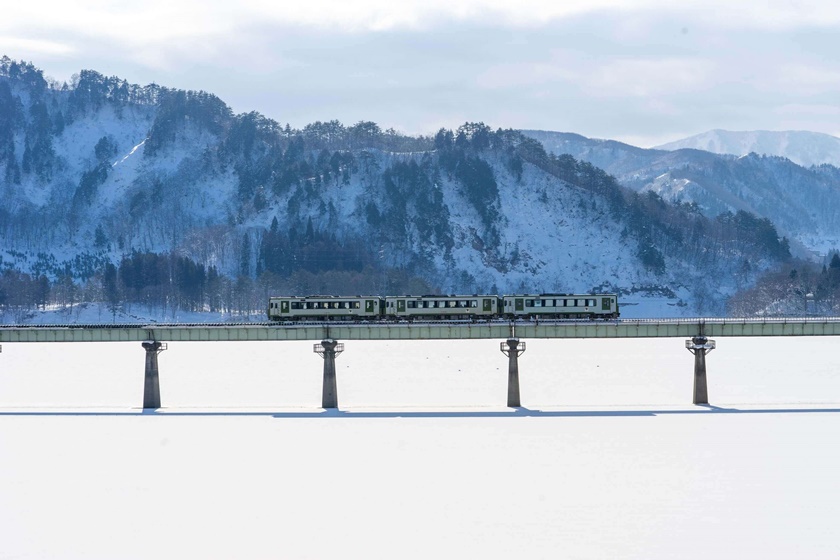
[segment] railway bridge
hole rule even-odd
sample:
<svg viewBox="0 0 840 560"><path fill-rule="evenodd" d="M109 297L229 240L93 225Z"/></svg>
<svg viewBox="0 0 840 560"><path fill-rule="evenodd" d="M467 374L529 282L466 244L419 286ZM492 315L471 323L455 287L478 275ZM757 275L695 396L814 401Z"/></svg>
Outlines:
<svg viewBox="0 0 840 560"><path fill-rule="evenodd" d="M694 356L694 404L708 404L705 356L717 346L712 337L821 336L840 336L840 317L804 317L752 319L728 318L665 319L627 319L604 321L553 320L549 321L511 321L361 322L170 324L108 324L22 325L0 326L0 343L99 342L140 342L145 352L144 409L160 409L158 354L171 342L268 341L316 341L313 350L324 358L322 408L338 408L335 359L343 350L342 340L433 340L456 339L502 339L500 350L507 356L509 364L507 406L520 407L518 358L526 349L525 339L616 338L686 338L685 346Z"/></svg>

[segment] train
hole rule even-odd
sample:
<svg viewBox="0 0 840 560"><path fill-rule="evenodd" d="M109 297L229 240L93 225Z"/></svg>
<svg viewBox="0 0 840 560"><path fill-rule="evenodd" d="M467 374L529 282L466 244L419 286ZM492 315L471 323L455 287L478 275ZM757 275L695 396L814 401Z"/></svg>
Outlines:
<svg viewBox="0 0 840 560"><path fill-rule="evenodd" d="M267 313L269 321L388 321L439 320L550 319L615 319L619 317L619 302L616 294L555 294L475 295L340 296L326 295L298 296L277 296L269 298Z"/></svg>

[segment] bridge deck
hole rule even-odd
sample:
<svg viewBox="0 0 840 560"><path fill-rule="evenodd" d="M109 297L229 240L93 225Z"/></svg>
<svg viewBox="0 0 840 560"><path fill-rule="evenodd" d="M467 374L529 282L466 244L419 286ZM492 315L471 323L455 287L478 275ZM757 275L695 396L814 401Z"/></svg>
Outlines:
<svg viewBox="0 0 840 560"><path fill-rule="evenodd" d="M513 336L521 338L623 338L690 337L702 334L709 337L804 336L840 336L840 318L820 318L752 319L659 319L600 321L493 322L483 323L455 322L423 323L316 323L294 324L267 323L231 324L67 325L0 326L0 342L125 342L151 340L164 341L318 341L328 338L343 340L423 340L456 339L503 339Z"/></svg>

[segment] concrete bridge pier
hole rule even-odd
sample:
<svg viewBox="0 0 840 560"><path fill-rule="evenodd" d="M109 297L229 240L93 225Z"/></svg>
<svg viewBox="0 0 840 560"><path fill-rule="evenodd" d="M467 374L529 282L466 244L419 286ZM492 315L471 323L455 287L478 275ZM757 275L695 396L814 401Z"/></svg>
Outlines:
<svg viewBox="0 0 840 560"><path fill-rule="evenodd" d="M314 352L322 356L324 360L323 377L322 404L322 408L327 409L338 409L336 369L335 366L335 357L343 351L343 344L339 343L335 340L330 338L326 338L319 344L314 345Z"/></svg>
<svg viewBox="0 0 840 560"><path fill-rule="evenodd" d="M150 340L142 342L142 347L146 350L145 367L145 376L143 406L144 409L155 409L160 408L161 404L159 380L158 358L158 354L167 349L166 343Z"/></svg>
<svg viewBox="0 0 840 560"><path fill-rule="evenodd" d="M707 387L706 364L705 357L707 353L712 351L716 346L716 342L702 335L698 335L689 340L686 340L686 348L695 356L694 379L693 404L709 404Z"/></svg>
<svg viewBox="0 0 840 560"><path fill-rule="evenodd" d="M502 353L509 357L508 386L507 406L514 408L521 407L518 365L518 358L525 350L526 346L524 341L511 337L505 342L500 342L500 349Z"/></svg>

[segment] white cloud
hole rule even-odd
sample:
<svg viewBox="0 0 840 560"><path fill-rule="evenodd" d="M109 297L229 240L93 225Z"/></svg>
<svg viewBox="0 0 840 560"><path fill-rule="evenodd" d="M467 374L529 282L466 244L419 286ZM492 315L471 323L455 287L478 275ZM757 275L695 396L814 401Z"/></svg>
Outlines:
<svg viewBox="0 0 840 560"><path fill-rule="evenodd" d="M18 52L23 53L28 57L53 56L68 56L76 53L76 48L71 44L48 40L32 39L10 36L0 36L0 53L11 52Z"/></svg>
<svg viewBox="0 0 840 560"><path fill-rule="evenodd" d="M802 63L794 64L787 63L778 66L776 72L772 77L769 85L777 89L781 87L786 90L808 95L830 92L837 93L840 89L840 70L834 67Z"/></svg>
<svg viewBox="0 0 840 560"><path fill-rule="evenodd" d="M327 28L350 32L378 31L403 28L428 28L444 22L499 25L509 27L542 25L572 16L595 13L656 14L682 14L688 23L705 22L721 26L737 26L767 28L788 28L800 26L826 26L840 24L840 5L819 0L774 0L733 2L729 0L682 0L678 3L664 0L520 0L513 2L506 0L366 0L310 0L292 3L273 0L147 0L143 2L96 0L78 0L71 2L48 0L34 0L30 2L8 3L3 9L0 30L10 31L24 27L36 33L63 30L91 37L105 37L135 45L148 44L158 41L210 36L234 32L250 25L271 23L282 25Z"/></svg>
<svg viewBox="0 0 840 560"><path fill-rule="evenodd" d="M268 0L245 0L243 5L249 10L280 22L314 26L335 26L346 29L382 30L398 27L415 27L428 25L441 20L452 20L520 26L540 25L578 14L605 12L683 13L705 21L716 21L723 25L732 24L751 27L774 28L808 25L824 26L840 22L840 6L820 0L774 0L733 2L729 0L681 0L678 4L668 0L521 0L514 2L506 0L404 0L397 2L390 0L355 0L351 2L336 0L312 0L291 5Z"/></svg>
<svg viewBox="0 0 840 560"><path fill-rule="evenodd" d="M605 98L630 96L655 98L672 94L701 90L713 84L716 67L716 62L699 58L650 57L617 59L607 56L595 57L572 51L554 52L550 61L511 63L492 66L478 75L476 81L479 88L494 89L548 86L572 88L584 91L589 95Z"/></svg>
<svg viewBox="0 0 840 560"><path fill-rule="evenodd" d="M211 91L240 111L256 110L299 127L315 119L370 120L412 132L457 126L466 120L482 120L493 126L558 128L600 137L673 139L671 135L717 128L774 129L796 121L820 131L838 121L833 114L821 120L807 111L824 112L840 82L840 55L835 54L835 28L840 27L840 6L819 1L643 0L570 0L566 1L502 0L311 0L293 3L273 0L145 0L77 0L73 2L7 2L0 16L0 54L32 61L49 75L63 80L84 67L123 77L129 81Z"/></svg>
<svg viewBox="0 0 840 560"><path fill-rule="evenodd" d="M622 97L626 96L647 97L660 97L672 94L703 90L713 84L716 63L707 60L690 58L669 58L655 59L642 59L612 60L602 64L598 64L580 77L589 93L601 97Z"/></svg>

